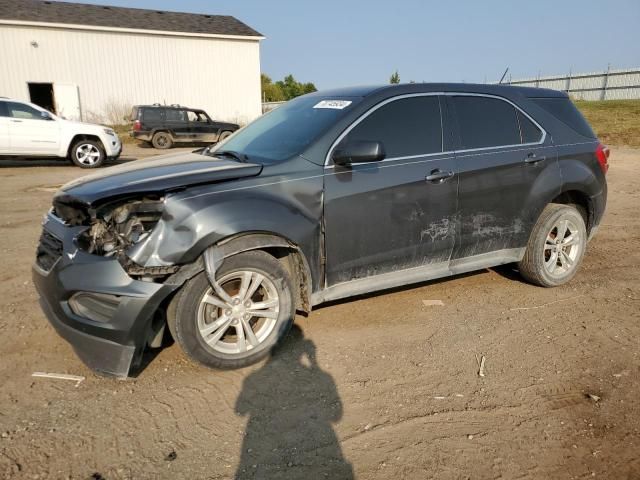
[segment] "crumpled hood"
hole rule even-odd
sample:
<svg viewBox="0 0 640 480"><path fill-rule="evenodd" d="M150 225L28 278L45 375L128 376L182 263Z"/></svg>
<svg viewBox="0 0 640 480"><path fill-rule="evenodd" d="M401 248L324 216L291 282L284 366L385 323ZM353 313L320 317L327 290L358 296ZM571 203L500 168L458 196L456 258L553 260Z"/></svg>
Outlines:
<svg viewBox="0 0 640 480"><path fill-rule="evenodd" d="M64 185L55 195L55 199L62 201L66 198L89 205L93 204L97 201L135 193L159 193L199 184L204 184L259 175L263 167L259 164L244 163L193 153L177 153L140 160L117 166L106 168L97 173L79 178Z"/></svg>

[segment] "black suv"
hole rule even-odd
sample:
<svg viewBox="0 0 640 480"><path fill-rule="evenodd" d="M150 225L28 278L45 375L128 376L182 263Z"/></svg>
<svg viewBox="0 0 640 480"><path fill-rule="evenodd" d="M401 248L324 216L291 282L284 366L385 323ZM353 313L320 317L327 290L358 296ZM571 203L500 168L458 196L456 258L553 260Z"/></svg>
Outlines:
<svg viewBox="0 0 640 480"><path fill-rule="evenodd" d="M568 282L576 273L606 207L608 152L564 93L544 89L462 84L414 84L397 86L343 89L302 96L265 115L216 148L119 166L66 184L54 197L52 210L47 214L34 268L34 281L50 321L90 367L124 377L146 346L159 346L166 325L188 356L210 367L240 367L262 359L290 328L296 310L306 311L323 302L513 262L527 281L547 288Z"/></svg>
<svg viewBox="0 0 640 480"><path fill-rule="evenodd" d="M165 106L157 104L148 106L133 106L131 118L134 127L130 133L133 138L151 143L156 149L169 149L176 143L182 142L197 143L215 143L223 140L240 128L237 124L213 121L204 110L188 108L177 105Z"/></svg>

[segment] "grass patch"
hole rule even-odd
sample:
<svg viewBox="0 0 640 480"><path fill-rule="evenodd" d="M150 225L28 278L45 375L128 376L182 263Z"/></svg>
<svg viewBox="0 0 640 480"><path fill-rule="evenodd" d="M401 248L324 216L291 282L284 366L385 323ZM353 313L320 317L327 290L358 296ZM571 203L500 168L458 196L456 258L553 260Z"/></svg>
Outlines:
<svg viewBox="0 0 640 480"><path fill-rule="evenodd" d="M601 141L608 145L640 147L640 100L610 100L606 101L576 101L575 104L589 122Z"/></svg>
<svg viewBox="0 0 640 480"><path fill-rule="evenodd" d="M123 144L133 144L137 142L129 133L133 127L129 124L120 125L112 125L110 126L117 134Z"/></svg>

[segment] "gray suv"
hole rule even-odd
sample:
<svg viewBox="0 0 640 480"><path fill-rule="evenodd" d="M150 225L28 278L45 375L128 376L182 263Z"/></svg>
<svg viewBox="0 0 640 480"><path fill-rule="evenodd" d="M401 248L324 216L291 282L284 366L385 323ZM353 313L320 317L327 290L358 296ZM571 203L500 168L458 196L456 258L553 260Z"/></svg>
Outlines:
<svg viewBox="0 0 640 480"><path fill-rule="evenodd" d="M544 89L462 84L414 84L410 85L342 89L306 95L268 113L217 147L114 167L102 174L82 178L65 185L55 196L45 222L33 270L34 281L49 320L91 368L125 377L147 347L159 347L166 327L190 358L210 367L229 368L245 366L265 357L289 329L296 311L309 312L313 306L336 299L510 263L516 264L525 280L548 288L568 282L576 273L604 213L607 193L608 152L564 93Z"/></svg>

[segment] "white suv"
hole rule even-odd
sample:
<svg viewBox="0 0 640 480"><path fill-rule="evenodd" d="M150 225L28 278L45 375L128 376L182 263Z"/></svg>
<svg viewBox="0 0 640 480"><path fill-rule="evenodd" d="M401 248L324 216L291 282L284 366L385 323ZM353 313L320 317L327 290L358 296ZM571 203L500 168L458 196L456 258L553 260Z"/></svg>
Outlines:
<svg viewBox="0 0 640 480"><path fill-rule="evenodd" d="M0 155L19 156L68 158L76 165L82 168L95 168L101 166L107 158L118 158L122 149L121 141L113 130L99 125L71 121L60 118L38 106L30 103L0 97Z"/></svg>

